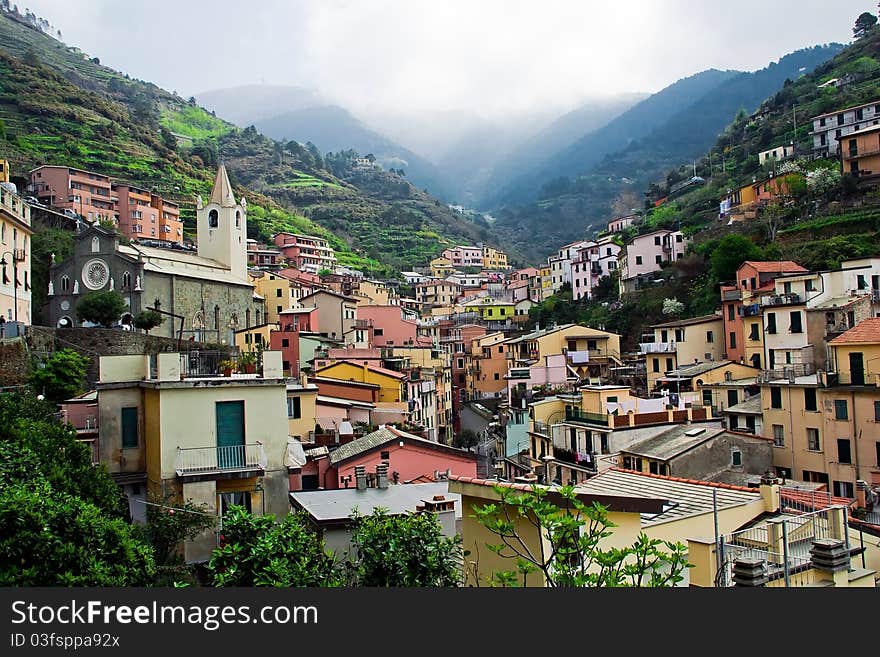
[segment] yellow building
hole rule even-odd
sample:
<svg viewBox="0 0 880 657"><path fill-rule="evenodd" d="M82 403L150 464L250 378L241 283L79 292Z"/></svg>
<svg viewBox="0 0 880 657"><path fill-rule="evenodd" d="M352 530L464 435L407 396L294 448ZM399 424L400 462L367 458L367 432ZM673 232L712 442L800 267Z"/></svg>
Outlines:
<svg viewBox="0 0 880 657"><path fill-rule="evenodd" d="M430 261L431 278L441 279L455 273L455 269L452 265L452 262L447 258L440 256Z"/></svg>
<svg viewBox="0 0 880 657"><path fill-rule="evenodd" d="M30 207L16 194L0 186L0 314L9 322L17 321L29 325L32 320L31 291L31 237L33 233L31 225ZM0 163L8 176L8 163L3 159ZM0 182L4 178L0 172Z"/></svg>
<svg viewBox="0 0 880 657"><path fill-rule="evenodd" d="M829 372L766 382L761 387L764 433L774 440L774 466L791 478L824 484L833 495L856 500L858 506L865 507L865 487L880 489L880 365L880 318L869 318L829 342L831 353Z"/></svg>
<svg viewBox="0 0 880 657"><path fill-rule="evenodd" d="M286 386L288 429L288 436L303 442L309 442L309 436L314 431L317 416L316 407L318 392L318 386L314 384L309 384L304 374L301 381L289 380Z"/></svg>
<svg viewBox="0 0 880 657"><path fill-rule="evenodd" d="M247 352L256 351L260 349L268 349L270 345L270 335L272 331L280 330L280 325L276 323L271 324L265 324L235 331L234 336L235 346L242 352Z"/></svg>
<svg viewBox="0 0 880 657"><path fill-rule="evenodd" d="M642 532L650 538L688 543L688 539L714 535L715 527L722 533L729 533L756 519L779 510L779 485L765 485L759 489L649 475L617 470L608 470L593 477L575 488L581 501L588 505L597 502L609 509L609 519L616 525L600 543L600 549L629 547ZM495 481L451 476L448 490L462 495L462 537L465 550L471 551L465 569L468 584L486 586L493 572L516 570L516 560L507 556L510 552L495 553L485 546L500 543L498 536L490 532L475 518L471 508L500 501ZM517 525L517 532L535 555L549 555L548 542L531 522L524 519ZM545 586L545 581L541 573L526 576L526 586ZM705 559L696 545L688 560ZM500 486L521 488L521 484L500 481ZM548 497L559 505L560 499L550 490ZM702 581L697 585L712 585ZM478 580L474 579L474 567Z"/></svg>
<svg viewBox="0 0 880 657"><path fill-rule="evenodd" d="M553 292L552 270L550 266L541 267L539 271L541 294L539 300L542 301L552 296Z"/></svg>
<svg viewBox="0 0 880 657"><path fill-rule="evenodd" d="M470 553L466 558L470 562L465 569L465 586L489 586L492 575L501 571L516 571L516 560L489 550L486 546L501 543L499 537L488 530L474 517L473 507L498 503L501 498L494 485L509 488L521 485L450 475L449 492L461 494L462 514L461 534L464 549ZM579 499L588 506L597 502L608 508L610 521L615 525L613 534L602 541L601 547L605 549L632 544L638 536L641 520L640 513L656 513L663 509L663 500L644 497L623 497L615 495L579 494ZM552 550L546 537L540 536L532 523L511 509L511 516L515 518L516 531L531 553L542 560L548 558ZM525 587L545 587L545 580L541 571L525 576ZM561 505L562 499L556 492L548 491L548 499ZM519 583L523 584L523 578L518 578Z"/></svg>
<svg viewBox="0 0 880 657"><path fill-rule="evenodd" d="M491 270L506 269L508 268L508 264L507 255L502 251L489 247L483 246L483 268Z"/></svg>
<svg viewBox="0 0 880 657"><path fill-rule="evenodd" d="M405 389L405 374L372 365L350 361L338 361L316 371L316 376L377 385L379 386L379 402L400 402L406 400Z"/></svg>
<svg viewBox="0 0 880 657"><path fill-rule="evenodd" d="M658 388L658 381L668 373L681 367L706 361L718 361L723 359L724 350L723 329L723 318L715 314L699 317L674 321L652 326L654 341L647 343L640 343L640 353L645 355L648 387L649 392Z"/></svg>
<svg viewBox="0 0 880 657"><path fill-rule="evenodd" d="M516 303L506 302L486 297L478 299L465 303L464 306L466 312L478 312L482 321L507 321L512 320L515 314Z"/></svg>
<svg viewBox="0 0 880 657"><path fill-rule="evenodd" d="M556 354L565 354L567 363L578 376L592 378L600 378L608 376L608 367L620 362L620 335L575 324L568 324L561 326L538 330L507 341L507 354L512 366L528 366Z"/></svg>
<svg viewBox="0 0 880 657"><path fill-rule="evenodd" d="M381 306L394 305L398 305L399 299L394 288L381 281L363 280L358 283L357 294L351 295L358 299L358 305L377 305Z"/></svg>
<svg viewBox="0 0 880 657"><path fill-rule="evenodd" d="M469 392L469 398L476 399L495 396L507 389L507 361L504 343L507 338L503 332L495 332L473 339L470 353L466 353L466 360L467 388Z"/></svg>
<svg viewBox="0 0 880 657"><path fill-rule="evenodd" d="M707 391L706 386L746 379L754 381L760 373L759 369L725 360L702 362L690 365L684 365L667 373L661 377L655 380L657 389L664 390L677 394L696 393L692 395L684 395L692 401L698 402L705 406L717 406L711 390Z"/></svg>
<svg viewBox="0 0 880 657"><path fill-rule="evenodd" d="M254 286L256 293L265 300L265 323L270 324L278 324L280 317L280 313L298 305L292 300L291 287L291 282L287 279L268 272L248 273L248 279Z"/></svg>
<svg viewBox="0 0 880 657"><path fill-rule="evenodd" d="M280 353L264 351L261 373L225 377L216 372L216 364L201 356L164 352L154 356L113 356L101 358L98 391L99 419L99 451L101 460L119 483L128 486L129 497L145 498L139 483L144 482L150 492L206 505L209 513L220 515L232 504L240 504L258 514L285 515L289 509L286 459L288 450L287 383L282 374ZM185 545L187 561L205 561L217 542L211 529Z"/></svg>
<svg viewBox="0 0 880 657"><path fill-rule="evenodd" d="M4 159L0 159L0 182L10 182L10 177L9 162Z"/></svg>

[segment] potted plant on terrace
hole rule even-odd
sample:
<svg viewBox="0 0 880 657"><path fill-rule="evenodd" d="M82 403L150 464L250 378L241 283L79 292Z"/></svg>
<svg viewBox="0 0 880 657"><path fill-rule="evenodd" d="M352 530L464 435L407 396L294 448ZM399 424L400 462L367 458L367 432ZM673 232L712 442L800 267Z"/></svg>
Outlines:
<svg viewBox="0 0 880 657"><path fill-rule="evenodd" d="M235 368L235 363L231 360L226 359L218 362L218 368L222 373L224 377L231 377L232 373Z"/></svg>
<svg viewBox="0 0 880 657"><path fill-rule="evenodd" d="M255 352L243 352L239 358L239 365L240 371L250 374L256 373L257 359Z"/></svg>

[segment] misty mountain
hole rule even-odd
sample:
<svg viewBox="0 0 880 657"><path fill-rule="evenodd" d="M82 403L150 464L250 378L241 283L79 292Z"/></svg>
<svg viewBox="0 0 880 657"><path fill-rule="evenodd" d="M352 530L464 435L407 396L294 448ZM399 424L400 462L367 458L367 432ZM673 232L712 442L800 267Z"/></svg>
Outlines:
<svg viewBox="0 0 880 657"><path fill-rule="evenodd" d="M436 196L446 196L440 173L435 166L428 161L367 127L347 110L337 105L323 105L318 107L307 107L257 121L256 126L259 131L275 139L282 140L311 141L323 152L353 149L364 155L371 153L385 169L403 169L410 182L420 188L426 188Z"/></svg>
<svg viewBox="0 0 880 657"><path fill-rule="evenodd" d="M758 71L747 73L708 71L678 82L637 105L604 127L554 157L540 174L548 177L551 170L557 172L539 189L539 202L510 203L496 213L498 226L506 230L513 241L531 254L544 256L558 245L592 233L610 217L612 201L623 192L641 194L650 184L662 178L666 172L705 154L725 128L743 111L751 113L766 99L784 87L788 80L795 80L829 59L842 49L840 43L798 50ZM587 150L588 145L608 147L610 136L620 139L627 130L631 135L638 129L641 134L626 145L597 158L596 152ZM650 107L664 115L663 121L650 120ZM682 82L685 89L704 91L699 97L683 92ZM587 168L575 168L579 162L591 161ZM639 118L654 125L638 127ZM703 80L717 84L690 84ZM687 101L676 107L675 100Z"/></svg>
<svg viewBox="0 0 880 657"><path fill-rule="evenodd" d="M600 129L592 131L548 158L506 186L493 199L489 199L489 206L505 203L527 202L536 198L540 189L546 182L561 176L575 176L586 171L608 154L623 149L633 141L645 136L652 130L726 81L741 73L737 71L723 71L711 69L680 80L645 99L616 118Z"/></svg>
<svg viewBox="0 0 880 657"><path fill-rule="evenodd" d="M603 126L636 104L647 98L650 94L640 93L629 93L602 99L592 100L561 116L532 136L521 142L496 162L478 195L477 205L483 205L486 198L490 198L507 184L540 165L552 155L568 146L583 136Z"/></svg>
<svg viewBox="0 0 880 657"><path fill-rule="evenodd" d="M324 105L328 102L314 89L292 86L254 84L208 91L197 94L196 98L200 105L210 110L214 110L217 115L241 127L246 127L258 121L284 113L310 107Z"/></svg>
<svg viewBox="0 0 880 657"><path fill-rule="evenodd" d="M401 169L415 186L428 189L431 193L442 198L448 198L447 188L439 171L432 163L373 130L344 108L327 102L315 91L298 87L254 85L207 92L197 98L208 107L215 109L218 115L232 120L242 127L252 124L262 133L276 140L293 140L302 143L313 142L322 153L352 149L363 155L371 153L385 169Z"/></svg>
<svg viewBox="0 0 880 657"><path fill-rule="evenodd" d="M488 118L481 115L476 108L441 111L397 113L386 114L375 112L365 115L365 120L376 129L430 159L442 173L452 199L467 206L480 206L486 197L494 195L496 190L585 134L603 125L637 102L645 98L647 94L622 94L616 96L591 100L564 114L548 108L527 112L513 112Z"/></svg>
<svg viewBox="0 0 880 657"><path fill-rule="evenodd" d="M602 176L626 176L647 184L662 171L673 167L688 159L702 155L741 110L751 113L766 99L782 89L787 80L794 80L832 58L844 48L841 44L831 44L798 50L757 71L736 75L653 130L647 135L624 150L607 156L595 169L595 173Z"/></svg>

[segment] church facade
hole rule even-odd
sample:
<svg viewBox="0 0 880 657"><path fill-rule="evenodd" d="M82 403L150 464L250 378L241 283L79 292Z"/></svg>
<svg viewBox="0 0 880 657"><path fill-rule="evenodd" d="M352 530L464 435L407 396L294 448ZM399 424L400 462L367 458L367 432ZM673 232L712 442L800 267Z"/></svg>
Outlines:
<svg viewBox="0 0 880 657"><path fill-rule="evenodd" d="M71 258L51 266L46 316L51 326L62 327L82 326L76 314L76 304L87 292L112 290L121 293L128 308L118 322L125 327L143 310L155 309L164 314L165 321L150 334L201 341L234 344L234 331L264 322L264 305L247 279L247 205L245 200L236 201L225 170L222 165L218 170L211 196L206 205L199 196L197 203L197 252L174 248L157 248L136 244L120 245L116 234L94 225L76 234L74 253Z"/></svg>

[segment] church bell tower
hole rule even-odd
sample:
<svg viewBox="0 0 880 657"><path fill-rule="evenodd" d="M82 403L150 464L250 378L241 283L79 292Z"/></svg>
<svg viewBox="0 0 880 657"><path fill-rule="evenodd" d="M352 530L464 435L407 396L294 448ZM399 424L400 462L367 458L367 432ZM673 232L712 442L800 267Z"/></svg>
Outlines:
<svg viewBox="0 0 880 657"><path fill-rule="evenodd" d="M247 204L244 198L237 203L224 165L219 165L211 195L207 204L203 204L200 196L197 201L197 225L198 255L220 262L228 267L232 276L243 281L247 281L247 219L246 214Z"/></svg>

